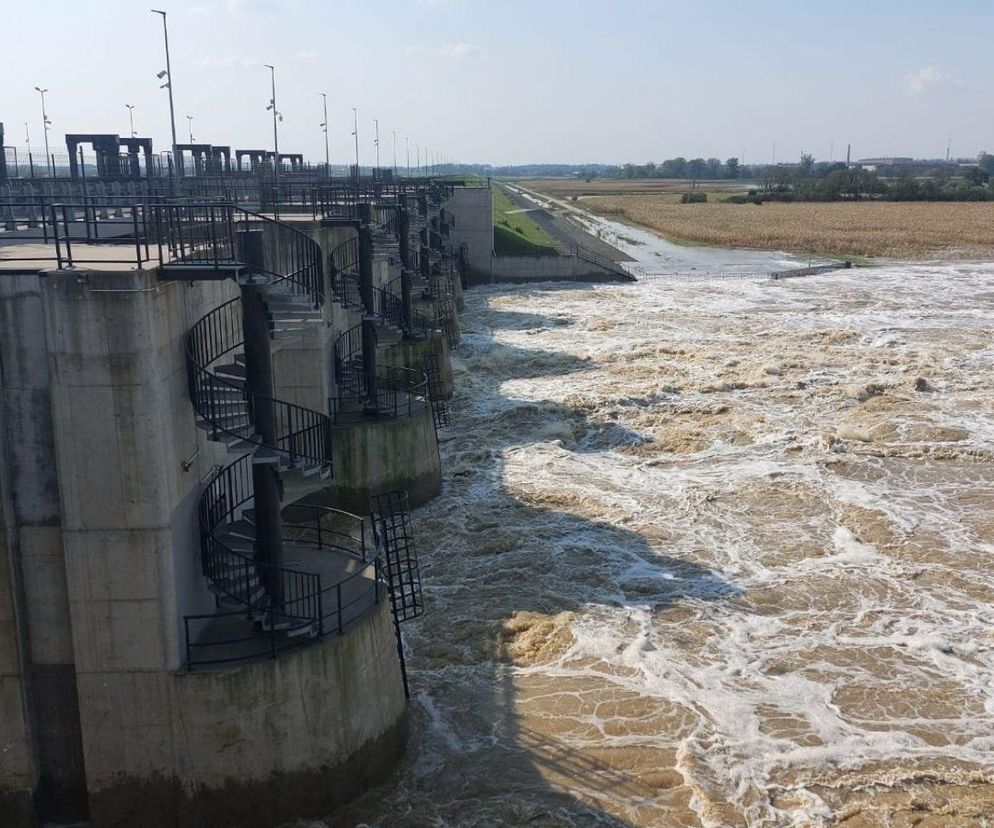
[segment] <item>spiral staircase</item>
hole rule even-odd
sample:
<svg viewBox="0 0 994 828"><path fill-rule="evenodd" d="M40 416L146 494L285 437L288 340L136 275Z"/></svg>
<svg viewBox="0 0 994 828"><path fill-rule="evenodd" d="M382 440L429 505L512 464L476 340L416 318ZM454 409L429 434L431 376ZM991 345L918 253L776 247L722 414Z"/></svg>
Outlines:
<svg viewBox="0 0 994 828"><path fill-rule="evenodd" d="M327 414L257 391L251 380L246 302L262 302L266 323L264 336L272 350L293 342L311 326L321 324L324 283L321 252L317 243L289 225L232 206L226 221L211 227L187 227L187 234L231 234L224 244L188 245L162 267L167 276L196 273L201 278L234 278L243 294L217 306L192 325L186 339L189 392L198 424L212 441L222 444L234 459L215 468L203 488L198 505L202 571L216 600L215 612L185 617L188 665L215 664L269 656L321 636L343 633L378 603L385 580L377 532L366 518L318 506L291 506L299 515L290 522L283 519L282 495L290 484L297 495L326 485L332 474L331 419ZM248 261L242 251L240 232L263 231L265 242ZM259 502L260 468L275 476L279 499ZM262 554L266 525L280 527L278 559Z"/></svg>
<svg viewBox="0 0 994 828"><path fill-rule="evenodd" d="M422 360L417 366L376 368L375 384L368 381L366 360L364 356L363 325L361 321L339 334L333 347L335 377L338 393L329 403L335 423L348 424L364 416L392 417L410 416L430 404L436 427L449 422L444 399L436 390L440 387L437 360ZM359 317L375 317L375 345L377 349L387 349L409 339L424 339L440 327L428 316L406 308L401 295L401 276L381 287L372 286L372 315L363 297L360 270L360 242L357 236L339 245L331 254L333 295L336 302ZM368 226L372 257L399 257L398 223L394 214L382 222L370 222Z"/></svg>

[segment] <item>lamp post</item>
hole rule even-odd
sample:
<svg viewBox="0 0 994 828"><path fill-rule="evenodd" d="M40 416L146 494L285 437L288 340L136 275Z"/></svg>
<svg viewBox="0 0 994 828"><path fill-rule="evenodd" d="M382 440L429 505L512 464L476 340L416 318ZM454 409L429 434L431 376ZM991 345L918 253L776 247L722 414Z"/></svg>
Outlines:
<svg viewBox="0 0 994 828"><path fill-rule="evenodd" d="M278 121L283 119L277 108L276 97L275 74L275 66L266 63L265 67L270 69L271 77L271 97L269 105L267 107L267 111L271 110L273 114L274 151L273 162L274 213L276 218L279 219L279 196L278 192L279 182L278 182L280 163L280 159L278 145Z"/></svg>
<svg viewBox="0 0 994 828"><path fill-rule="evenodd" d="M395 130L391 130L392 137L393 151L393 174L395 178L397 174L397 163L396 144L397 134Z"/></svg>
<svg viewBox="0 0 994 828"><path fill-rule="evenodd" d="M378 119L374 119L374 142L375 150L376 168L379 169L380 163L379 147L380 145L379 140L378 123Z"/></svg>
<svg viewBox="0 0 994 828"><path fill-rule="evenodd" d="M192 144L194 143L194 139L192 129L192 125L194 116L187 114L189 115L184 116L188 119L188 129L189 143Z"/></svg>
<svg viewBox="0 0 994 828"><path fill-rule="evenodd" d="M410 178L411 174L410 158L409 143L409 138L405 136L406 152L406 157L407 177Z"/></svg>
<svg viewBox="0 0 994 828"><path fill-rule="evenodd" d="M277 166L279 162L278 141L278 120L282 120L282 116L277 109L276 100L275 73L275 67L266 63L265 67L270 69L271 75L271 92L272 96L269 104L266 109L272 111L273 115L274 151L274 162Z"/></svg>
<svg viewBox="0 0 994 828"><path fill-rule="evenodd" d="M352 135L355 140L356 175L357 183L359 178L360 161L359 150L358 126L357 113L357 107L351 107L354 114L354 129Z"/></svg>
<svg viewBox="0 0 994 828"><path fill-rule="evenodd" d="M49 126L51 123L47 116L45 101L45 94L49 91L36 86L34 89L40 93L43 119L44 139L46 158L46 165L50 171L50 175L54 178L54 166L50 155L48 137Z"/></svg>
<svg viewBox="0 0 994 828"><path fill-rule="evenodd" d="M151 11L162 16L166 63L166 69L156 74L160 81L165 77L167 81L159 86L168 90L173 161L173 169L180 170L179 154L176 148L177 144L176 126L173 94L173 90L167 26L167 12L153 9Z"/></svg>
<svg viewBox="0 0 994 828"><path fill-rule="evenodd" d="M323 128L324 136L326 163L326 178L330 178L330 163L329 140L328 126L327 105L327 97L326 93L319 93L323 99L323 107L324 121L319 125Z"/></svg>
<svg viewBox="0 0 994 828"><path fill-rule="evenodd" d="M132 138L136 137L136 132L134 126L133 111L135 107L129 104L125 104L125 106L129 112L130 136Z"/></svg>

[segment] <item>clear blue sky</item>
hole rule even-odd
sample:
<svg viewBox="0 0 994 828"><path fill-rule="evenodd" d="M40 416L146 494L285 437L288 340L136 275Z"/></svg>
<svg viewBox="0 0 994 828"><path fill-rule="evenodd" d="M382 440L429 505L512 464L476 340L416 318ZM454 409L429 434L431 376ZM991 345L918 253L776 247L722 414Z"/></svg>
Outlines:
<svg viewBox="0 0 994 828"><path fill-rule="evenodd" d="M392 129L416 142L443 151L456 160L502 163L661 160L675 155L742 156L747 163L769 160L776 140L778 160L794 159L803 150L825 160L833 141L837 158L851 141L855 157L888 154L940 157L950 136L954 156L994 150L994 3L989 0L829 0L825 2L756 0L614 0L358 0L327 2L303 0L161 0L169 15L178 127L185 141L188 114L194 115L194 136L202 142L270 148L269 75L263 64L276 64L282 150L323 157L319 91L328 92L333 161L352 157L351 106L359 106L362 162L373 161L372 118L379 117L383 165L392 162ZM67 132L128 132L126 103L135 104L136 128L163 149L168 145L168 108L154 74L164 66L160 18L140 2L17 1L4 7L4 40L0 55L0 118L7 126L7 143L24 144L24 120L29 122L33 145L42 145L37 85L49 88L48 105L55 140ZM403 140L399 140L399 163L405 164Z"/></svg>

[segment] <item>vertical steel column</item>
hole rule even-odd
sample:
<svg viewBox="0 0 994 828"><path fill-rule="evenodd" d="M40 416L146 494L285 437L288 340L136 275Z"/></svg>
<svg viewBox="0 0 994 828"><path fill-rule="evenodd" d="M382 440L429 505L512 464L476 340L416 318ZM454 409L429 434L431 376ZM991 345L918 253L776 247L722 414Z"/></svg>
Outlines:
<svg viewBox="0 0 994 828"><path fill-rule="evenodd" d="M365 382L365 413L374 415L378 410L377 363L377 350L376 317L365 315L362 320L361 332L362 337L363 370Z"/></svg>
<svg viewBox="0 0 994 828"><path fill-rule="evenodd" d="M360 289L366 314L376 315L375 298L373 287L372 247L372 239L368 224L362 221L358 230L358 246Z"/></svg>
<svg viewBox="0 0 994 828"><path fill-rule="evenodd" d="M245 361L245 388L251 399L250 414L255 431L267 448L257 449L252 465L256 535L255 560L273 566L282 566L281 482L277 455L274 451L277 435L272 368L271 340L267 306L260 285L242 284L242 315ZM249 231L237 231L238 259L250 267L261 267L264 262L264 235L262 230ZM280 574L266 568L269 573L263 580L272 605L278 608L283 606L283 586Z"/></svg>
<svg viewBox="0 0 994 828"><path fill-rule="evenodd" d="M401 271L401 288L404 319L409 332L413 329L412 275L412 270L405 266Z"/></svg>
<svg viewBox="0 0 994 828"><path fill-rule="evenodd" d="M419 259L420 277L427 282L430 274L430 256L428 248L426 246L422 245L419 251Z"/></svg>
<svg viewBox="0 0 994 828"><path fill-rule="evenodd" d="M375 413L378 407L376 335L376 324L377 318L373 285L372 240L369 224L371 213L369 204L359 204L356 211L359 219L358 234L358 246L360 289L365 312L362 321L362 343L363 367L366 402L365 409L367 413Z"/></svg>
<svg viewBox="0 0 994 828"><path fill-rule="evenodd" d="M410 231L410 215L405 207L399 207L397 213L399 243L399 250L403 268L411 268Z"/></svg>

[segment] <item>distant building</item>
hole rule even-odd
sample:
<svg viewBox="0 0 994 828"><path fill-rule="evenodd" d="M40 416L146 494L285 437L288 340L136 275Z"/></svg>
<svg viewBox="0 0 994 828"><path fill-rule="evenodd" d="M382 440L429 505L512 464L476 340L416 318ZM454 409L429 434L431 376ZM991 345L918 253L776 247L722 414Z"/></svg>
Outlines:
<svg viewBox="0 0 994 828"><path fill-rule="evenodd" d="M907 157L875 157L857 160L856 165L869 172L884 174L888 171L900 166L912 166L916 164L915 158Z"/></svg>

